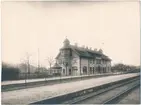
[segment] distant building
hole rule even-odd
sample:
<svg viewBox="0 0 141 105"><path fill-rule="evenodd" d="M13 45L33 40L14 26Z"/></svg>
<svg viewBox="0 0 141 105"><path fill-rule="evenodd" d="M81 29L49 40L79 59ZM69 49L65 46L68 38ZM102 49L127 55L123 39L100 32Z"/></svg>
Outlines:
<svg viewBox="0 0 141 105"><path fill-rule="evenodd" d="M93 50L90 47L90 50L87 46L86 49L84 46L79 48L77 44L73 45L70 45L70 41L66 38L64 42L64 44L56 58L56 63L57 61L56 68L59 68L60 73L63 75L86 75L100 73L104 73L111 72L111 60L108 56L104 55L102 50L97 51L97 49ZM60 69L61 67L61 71Z"/></svg>

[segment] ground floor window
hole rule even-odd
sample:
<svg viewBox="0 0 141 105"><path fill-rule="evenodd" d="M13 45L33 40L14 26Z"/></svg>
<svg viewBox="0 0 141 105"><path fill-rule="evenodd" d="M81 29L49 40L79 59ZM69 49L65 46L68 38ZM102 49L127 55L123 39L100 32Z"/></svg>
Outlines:
<svg viewBox="0 0 141 105"><path fill-rule="evenodd" d="M65 69L63 69L63 74L65 74Z"/></svg>
<svg viewBox="0 0 141 105"><path fill-rule="evenodd" d="M83 74L87 74L87 67L85 65L83 68Z"/></svg>
<svg viewBox="0 0 141 105"><path fill-rule="evenodd" d="M93 75L95 72L95 68L93 66Z"/></svg>
<svg viewBox="0 0 141 105"><path fill-rule="evenodd" d="M104 67L104 73L106 73L106 67Z"/></svg>
<svg viewBox="0 0 141 105"><path fill-rule="evenodd" d="M101 69L99 65L97 68L98 69L98 73L101 73Z"/></svg>
<svg viewBox="0 0 141 105"><path fill-rule="evenodd" d="M90 69L90 74L93 74L93 71L91 66Z"/></svg>
<svg viewBox="0 0 141 105"><path fill-rule="evenodd" d="M71 69L69 69L69 75L71 75Z"/></svg>

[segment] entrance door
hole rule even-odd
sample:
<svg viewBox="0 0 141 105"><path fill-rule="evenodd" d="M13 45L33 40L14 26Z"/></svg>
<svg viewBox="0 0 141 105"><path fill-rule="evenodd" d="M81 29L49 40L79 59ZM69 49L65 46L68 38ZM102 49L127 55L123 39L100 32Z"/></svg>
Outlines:
<svg viewBox="0 0 141 105"><path fill-rule="evenodd" d="M72 73L71 71L72 75L77 75L77 70L78 70L76 66L72 67Z"/></svg>
<svg viewBox="0 0 141 105"><path fill-rule="evenodd" d="M87 67L85 65L83 68L83 74L86 75L87 73Z"/></svg>
<svg viewBox="0 0 141 105"><path fill-rule="evenodd" d="M71 69L69 69L69 75L71 75Z"/></svg>
<svg viewBox="0 0 141 105"><path fill-rule="evenodd" d="M99 65L98 68L98 72L101 73L101 70Z"/></svg>

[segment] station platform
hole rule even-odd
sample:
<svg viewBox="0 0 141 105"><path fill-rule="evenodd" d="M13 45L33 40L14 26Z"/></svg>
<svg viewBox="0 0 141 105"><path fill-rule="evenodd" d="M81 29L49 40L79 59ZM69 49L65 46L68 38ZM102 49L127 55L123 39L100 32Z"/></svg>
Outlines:
<svg viewBox="0 0 141 105"><path fill-rule="evenodd" d="M54 80L67 79L73 78L77 78L82 77L83 78L84 77L97 76L110 75L116 75L121 73L105 73L103 74L95 74L87 75L83 75L79 76L81 75L75 76L63 76L55 77L45 78L31 79L26 79L26 83L30 83L33 82L31 83L36 82L49 81ZM24 84L25 83L25 79L23 80L14 80L6 81L2 81L1 83L2 87L4 85L19 84Z"/></svg>
<svg viewBox="0 0 141 105"><path fill-rule="evenodd" d="M44 86L32 88L25 89L12 91L4 92L2 92L2 97L1 95L2 100L2 104L28 104L43 100L53 97L54 97L70 93L86 89L91 87L95 87L98 86L112 82L113 82L129 78L134 77L139 75L139 73L134 73L130 74L126 74L110 76L107 77L95 78L79 81L70 82L70 83L57 84Z"/></svg>

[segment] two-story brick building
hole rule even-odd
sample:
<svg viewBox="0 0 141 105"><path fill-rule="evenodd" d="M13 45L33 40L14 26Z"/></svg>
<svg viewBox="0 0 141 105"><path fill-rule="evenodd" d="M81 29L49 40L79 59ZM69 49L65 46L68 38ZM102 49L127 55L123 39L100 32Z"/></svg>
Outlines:
<svg viewBox="0 0 141 105"><path fill-rule="evenodd" d="M105 55L101 49L97 51L98 50L94 50L87 48L89 47L79 47L76 45L71 45L69 40L66 38L64 42L64 44L56 58L56 61L58 65L62 68L61 70L61 74L64 75L87 75L91 74L104 73L111 72L111 59L107 56Z"/></svg>

